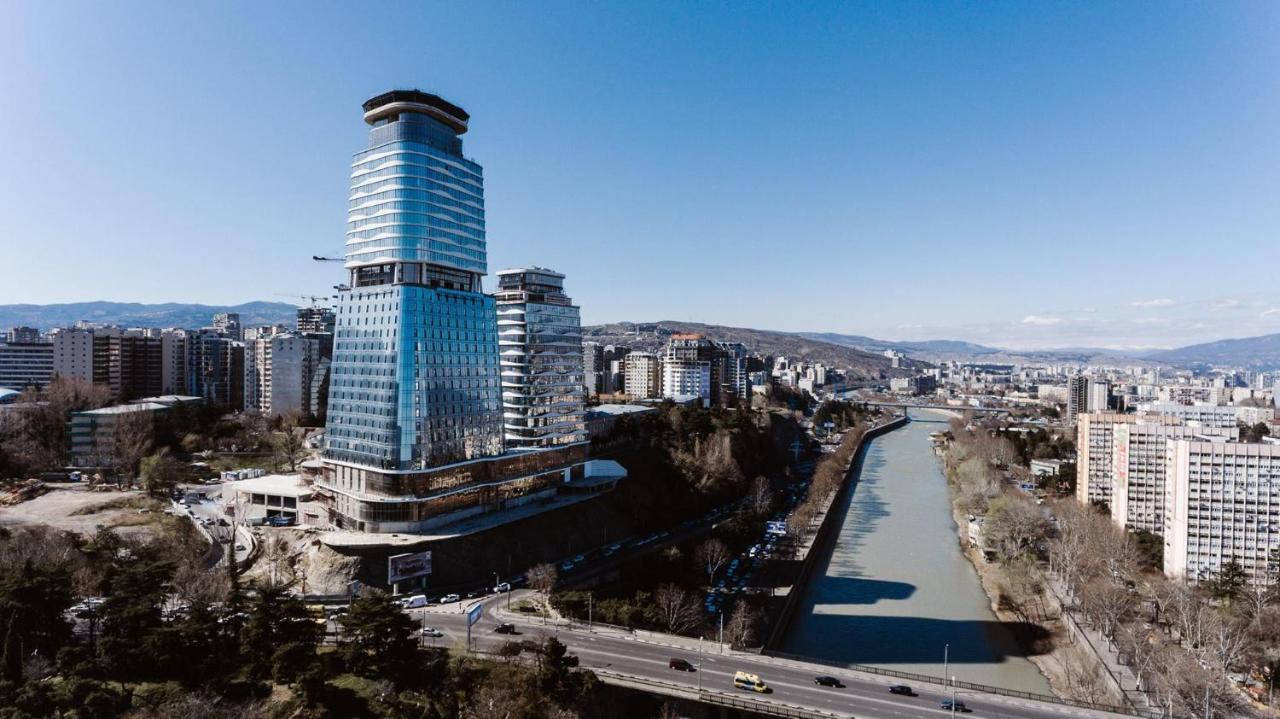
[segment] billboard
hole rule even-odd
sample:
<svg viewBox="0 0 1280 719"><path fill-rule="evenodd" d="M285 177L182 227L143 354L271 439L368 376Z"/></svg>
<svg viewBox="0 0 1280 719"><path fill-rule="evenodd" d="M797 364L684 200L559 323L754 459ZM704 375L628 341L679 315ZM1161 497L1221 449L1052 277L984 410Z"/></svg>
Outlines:
<svg viewBox="0 0 1280 719"><path fill-rule="evenodd" d="M481 603L477 603L470 608L467 613L468 627L469 628L478 622L481 618L483 606Z"/></svg>
<svg viewBox="0 0 1280 719"><path fill-rule="evenodd" d="M432 574L432 554L430 550L425 552L399 554L388 557L388 583L393 584L407 579Z"/></svg>

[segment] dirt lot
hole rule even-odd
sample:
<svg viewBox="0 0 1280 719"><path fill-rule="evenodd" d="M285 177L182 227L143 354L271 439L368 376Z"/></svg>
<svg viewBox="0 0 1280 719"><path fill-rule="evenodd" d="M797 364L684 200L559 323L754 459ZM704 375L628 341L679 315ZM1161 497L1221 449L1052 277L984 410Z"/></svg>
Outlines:
<svg viewBox="0 0 1280 719"><path fill-rule="evenodd" d="M87 485L72 484L68 485L51 485L53 489L40 497L14 506L0 508L0 525L43 524L85 535L92 535L101 526L112 528L125 535L144 532L158 520L165 504L147 496L141 491L118 492L114 491L94 492L89 490ZM139 509L149 510L140 514Z"/></svg>

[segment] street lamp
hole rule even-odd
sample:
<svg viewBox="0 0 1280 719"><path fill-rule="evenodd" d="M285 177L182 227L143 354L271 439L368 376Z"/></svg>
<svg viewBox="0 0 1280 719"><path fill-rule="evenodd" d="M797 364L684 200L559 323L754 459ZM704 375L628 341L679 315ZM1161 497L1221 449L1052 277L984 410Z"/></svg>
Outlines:
<svg viewBox="0 0 1280 719"><path fill-rule="evenodd" d="M945 685L947 676L949 675L949 643L944 645L944 685Z"/></svg>
<svg viewBox="0 0 1280 719"><path fill-rule="evenodd" d="M956 713L956 695L955 678L953 675L951 678L951 714L953 718Z"/></svg>

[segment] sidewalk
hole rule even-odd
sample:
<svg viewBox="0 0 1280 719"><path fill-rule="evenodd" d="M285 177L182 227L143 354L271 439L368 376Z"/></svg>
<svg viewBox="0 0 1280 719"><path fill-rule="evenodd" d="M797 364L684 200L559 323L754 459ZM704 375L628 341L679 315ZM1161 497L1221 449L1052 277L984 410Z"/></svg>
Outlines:
<svg viewBox="0 0 1280 719"><path fill-rule="evenodd" d="M1068 595L1066 587L1058 575L1042 570L1047 586L1061 608L1062 620L1072 635L1083 639L1092 652L1102 663L1111 682L1122 692L1129 703L1140 711L1153 709L1146 694L1137 689L1138 680L1131 668L1119 662L1118 653L1110 649L1110 643L1100 630L1088 623L1075 608L1075 603L1065 599Z"/></svg>

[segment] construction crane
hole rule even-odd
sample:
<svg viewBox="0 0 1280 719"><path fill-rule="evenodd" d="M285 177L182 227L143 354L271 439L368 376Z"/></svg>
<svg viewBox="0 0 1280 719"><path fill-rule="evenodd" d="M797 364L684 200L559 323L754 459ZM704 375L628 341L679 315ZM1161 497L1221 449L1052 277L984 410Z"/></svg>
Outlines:
<svg viewBox="0 0 1280 719"><path fill-rule="evenodd" d="M277 296L284 297L289 297L299 299L310 300L312 307L315 307L318 301L331 299L331 297L325 296L326 297L316 296L300 295L284 293L273 293Z"/></svg>
<svg viewBox="0 0 1280 719"><path fill-rule="evenodd" d="M315 255L312 256L313 261L322 262L345 262L345 258L333 258Z"/></svg>

